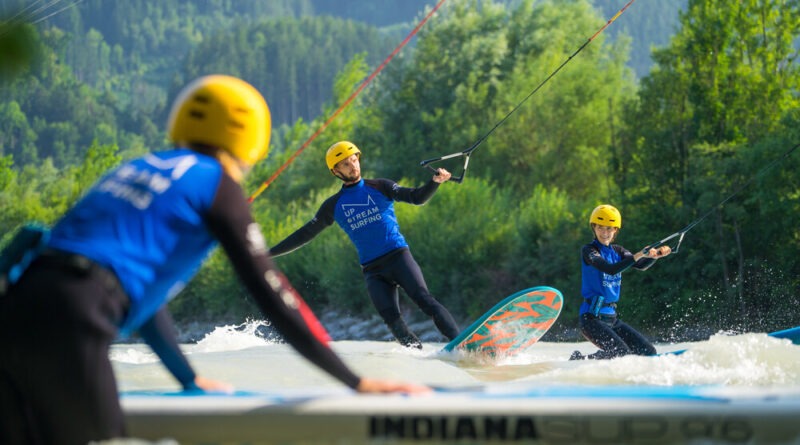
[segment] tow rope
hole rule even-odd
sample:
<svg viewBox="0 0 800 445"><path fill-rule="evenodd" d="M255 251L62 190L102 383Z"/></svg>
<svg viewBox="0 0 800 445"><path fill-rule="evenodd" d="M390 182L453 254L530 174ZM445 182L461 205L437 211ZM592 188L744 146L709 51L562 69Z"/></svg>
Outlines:
<svg viewBox="0 0 800 445"><path fill-rule="evenodd" d="M673 253L677 253L686 233L702 221L713 213L731 199L740 193L768 170L789 157L800 145L800 142L779 157L775 159L770 163L761 169L753 176L736 190L711 208L710 210L692 222L682 229L668 236L661 240L651 244L644 248L643 252L666 244L677 237L677 243L675 247L671 249Z"/></svg>
<svg viewBox="0 0 800 445"><path fill-rule="evenodd" d="M449 180L457 183L461 183L466 173L469 163L469 158L473 151L499 127L531 97L540 89L565 66L621 15L636 0L631 0L625 5L612 17L594 34L573 53L522 100L514 107L484 135L468 148L462 151L426 160L420 161L420 166L436 171L430 164L448 159L459 157L465 157L462 174L457 177L453 176Z"/></svg>
<svg viewBox="0 0 800 445"><path fill-rule="evenodd" d="M252 203L311 143L315 139L324 131L327 127L355 98L383 69L394 57L411 39L444 3L447 0L440 0L432 9L412 30L404 39L390 54L360 85L327 120L323 123L319 129L315 132L283 163L267 180L263 182L253 194L248 198L248 202Z"/></svg>

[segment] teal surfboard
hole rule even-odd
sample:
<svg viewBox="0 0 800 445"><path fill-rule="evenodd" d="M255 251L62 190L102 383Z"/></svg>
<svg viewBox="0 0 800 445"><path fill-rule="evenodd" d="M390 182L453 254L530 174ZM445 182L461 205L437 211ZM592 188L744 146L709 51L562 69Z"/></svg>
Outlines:
<svg viewBox="0 0 800 445"><path fill-rule="evenodd" d="M549 330L560 314L563 304L563 297L560 291L551 287L539 286L520 291L506 298L497 304L443 348L444 353L457 350L493 356L511 356L534 344Z"/></svg>

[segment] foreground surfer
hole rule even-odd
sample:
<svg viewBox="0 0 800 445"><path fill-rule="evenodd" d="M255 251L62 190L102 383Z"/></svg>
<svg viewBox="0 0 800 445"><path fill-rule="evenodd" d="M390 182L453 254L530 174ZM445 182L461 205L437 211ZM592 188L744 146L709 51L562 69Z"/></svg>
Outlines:
<svg viewBox="0 0 800 445"><path fill-rule="evenodd" d="M421 342L402 319L399 304L398 286L403 288L424 313L432 318L439 331L449 340L453 340L460 332L450 312L430 294L420 268L409 251L408 245L400 231L394 211L394 201L421 205L427 202L437 190L440 184L446 182L452 174L441 168L427 184L419 188L405 188L388 179L362 179L360 165L360 151L352 142L340 141L330 147L326 154L326 163L331 173L343 181L341 190L325 201L312 220L271 248L272 256L278 256L288 253L306 244L335 221L347 234L357 249L369 295L376 309L397 340L406 347L422 348Z"/></svg>
<svg viewBox="0 0 800 445"><path fill-rule="evenodd" d="M612 205L600 205L593 210L590 216L590 226L594 235L594 241L582 247L582 295L584 300L580 308L579 317L581 331L584 337L601 350L585 356L577 350L571 355L570 360L589 359L607 359L632 354L649 356L656 354L656 348L640 333L619 319L616 309L620 296L622 273L632 267L639 270L646 270L654 264L657 259L668 255L672 252L668 245L633 254L618 244L612 244L621 228L621 213Z"/></svg>
<svg viewBox="0 0 800 445"><path fill-rule="evenodd" d="M191 83L178 95L169 117L169 136L176 149L150 154L126 163L107 174L53 227L45 248L0 301L0 444L80 444L125 436L125 427L108 348L119 332L138 331L184 388L230 390L229 385L198 377L180 351L165 305L197 271L211 249L220 242L240 278L266 317L300 354L348 386L360 392L430 393L426 386L357 377L328 345L328 334L270 258L258 224L254 222L240 183L246 171L267 154L270 132L270 112L261 94L247 83L229 76L206 76Z"/></svg>

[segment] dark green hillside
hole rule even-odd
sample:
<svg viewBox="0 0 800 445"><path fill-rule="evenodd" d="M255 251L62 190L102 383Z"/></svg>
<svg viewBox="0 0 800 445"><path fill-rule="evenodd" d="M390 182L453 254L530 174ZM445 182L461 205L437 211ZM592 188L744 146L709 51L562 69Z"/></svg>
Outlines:
<svg viewBox="0 0 800 445"><path fill-rule="evenodd" d="M207 72L225 72L246 78L266 94L276 120L269 159L256 165L245 186L251 193L287 161L293 161L251 207L269 243L275 243L313 217L320 204L340 187L323 163L325 149L336 140L350 139L361 148L365 177L387 177L413 187L431 178L419 161L463 150L480 141L463 184L447 183L425 207L397 205L398 219L434 294L462 320L468 320L516 290L541 284L557 287L566 297L561 329L574 329L581 287L579 247L591 240L588 214L598 203L612 203L622 211L624 223L618 242L634 251L706 216L688 232L679 253L660 261L647 273L626 272L620 310L625 319L656 338L679 338L720 329L771 331L796 325L800 298L800 229L794 217L800 214L800 150L786 156L800 141L800 69L796 44L800 38L800 6L797 1L735 2L724 0L638 0L542 88L534 89L624 5L626 0L450 0L386 69L296 160L292 156L394 47L423 8L418 2L398 2L334 1L89 1L56 1L52 8L0 24L0 80L0 227L4 236L26 220L53 223L105 169L130 156L163 147L166 106L181 83ZM278 264L317 311L332 307L355 314L371 312L353 247L335 226L297 252L278 258ZM178 319L238 319L256 313L220 251L171 306ZM463 159L451 159L440 165L460 174ZM7 14L18 1L0 0L0 15ZM10 39L8 29L24 29ZM749 186L723 202L744 183Z"/></svg>

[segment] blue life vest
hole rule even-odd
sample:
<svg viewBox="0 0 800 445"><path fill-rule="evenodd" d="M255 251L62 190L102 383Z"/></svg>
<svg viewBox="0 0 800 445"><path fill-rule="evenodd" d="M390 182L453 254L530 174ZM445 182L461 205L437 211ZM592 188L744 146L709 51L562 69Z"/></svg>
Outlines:
<svg viewBox="0 0 800 445"><path fill-rule="evenodd" d="M597 296L603 296L603 303L607 305L618 302L620 296L622 276L621 272L614 275L607 274L581 260L582 270L582 282L581 291L584 301L580 308L580 315L590 311L590 303L593 298ZM615 264L623 259L612 247L604 245L596 240L591 244L596 247L600 253L601 257L610 264ZM616 313L614 307L606 306L602 306L599 312L600 314L613 315Z"/></svg>
<svg viewBox="0 0 800 445"><path fill-rule="evenodd" d="M365 264L387 253L402 247L407 247L407 243L401 233L394 210L394 202L377 189L366 185L363 179L356 184L342 188L335 206L334 217L337 223L347 234L357 249L360 263Z"/></svg>
<svg viewBox="0 0 800 445"><path fill-rule="evenodd" d="M114 271L130 300L129 312L120 329L122 335L127 335L153 316L158 309L177 294L197 271L216 242L205 226L203 218L213 203L223 172L220 163L213 158L187 149L169 151L150 154L122 165L102 178L52 229L49 247L83 255Z"/></svg>

